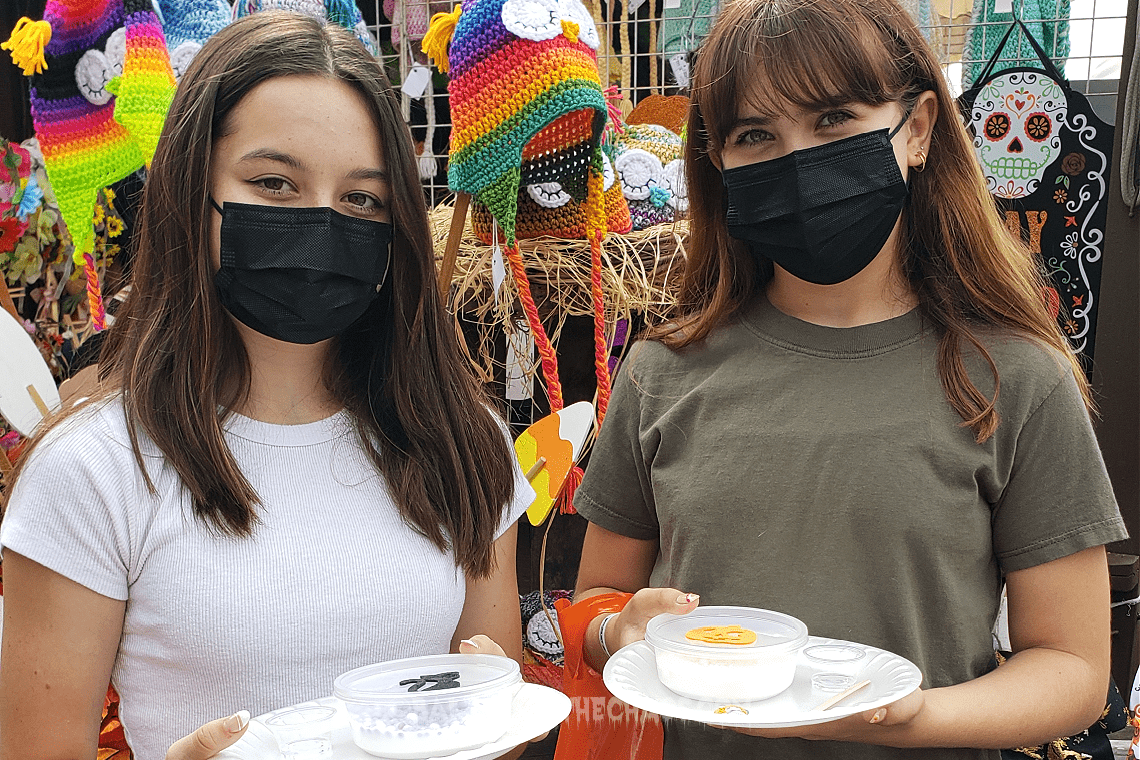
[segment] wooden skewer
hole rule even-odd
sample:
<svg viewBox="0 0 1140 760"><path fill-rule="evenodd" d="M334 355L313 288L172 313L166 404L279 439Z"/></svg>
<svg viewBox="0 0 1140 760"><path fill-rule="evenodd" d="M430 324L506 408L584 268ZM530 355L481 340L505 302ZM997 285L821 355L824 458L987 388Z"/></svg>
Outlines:
<svg viewBox="0 0 1140 760"><path fill-rule="evenodd" d="M451 287L451 282L463 232L466 222L470 200L470 195L463 193L457 193L451 224L439 275L439 283L442 296L446 299Z"/></svg>
<svg viewBox="0 0 1140 760"><path fill-rule="evenodd" d="M40 395L33 385L29 384L26 389L29 395L40 412L42 417L46 418L50 415L50 411Z"/></svg>
<svg viewBox="0 0 1140 760"><path fill-rule="evenodd" d="M532 482L546 465L546 461L545 457L539 457L535 464L531 467L525 475L528 482Z"/></svg>
<svg viewBox="0 0 1140 760"><path fill-rule="evenodd" d="M848 697L869 685L871 680L865 680L849 687L843 691L831 697L815 708L816 711L824 711L833 707Z"/></svg>

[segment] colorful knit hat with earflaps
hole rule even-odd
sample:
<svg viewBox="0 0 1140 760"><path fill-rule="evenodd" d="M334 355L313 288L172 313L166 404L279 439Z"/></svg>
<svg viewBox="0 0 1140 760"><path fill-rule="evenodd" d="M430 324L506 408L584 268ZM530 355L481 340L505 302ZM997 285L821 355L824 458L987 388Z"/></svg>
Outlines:
<svg viewBox="0 0 1140 760"><path fill-rule="evenodd" d="M13 61L32 77L31 110L49 181L59 204L60 214L73 240L75 264L85 269L91 315L96 331L105 326L99 282L92 257L94 208L98 191L147 165L153 155L175 87L162 28L149 0L47 0L43 21L21 19L3 48L11 51Z"/></svg>
<svg viewBox="0 0 1140 760"><path fill-rule="evenodd" d="M448 175L450 189L470 195L488 209L506 244L506 253L539 355L552 411L563 408L556 356L539 318L516 242L520 187L553 183L585 207L585 236L591 248L591 292L594 304L595 346L599 423L604 416L610 391L601 272L601 244L606 233L605 168L600 140L608 115L597 67L598 31L587 9L577 0L465 0L451 12L434 15L422 48L450 78L448 88L452 122Z"/></svg>

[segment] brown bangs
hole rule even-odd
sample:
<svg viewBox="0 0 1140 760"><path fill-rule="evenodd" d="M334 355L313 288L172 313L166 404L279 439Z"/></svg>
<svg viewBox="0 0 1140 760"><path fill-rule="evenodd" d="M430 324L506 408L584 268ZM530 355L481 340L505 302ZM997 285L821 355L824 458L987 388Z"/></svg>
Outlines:
<svg viewBox="0 0 1140 760"><path fill-rule="evenodd" d="M876 105L899 100L912 88L914 64L906 65L911 51L890 30L895 22L889 19L871 19L860 4L851 0L819 0L809 3L771 2L767 0L737 0L725 8L722 21L701 47L696 65L695 81L705 83L692 93L703 117L711 148L720 148L739 114L743 99L763 116L786 112L789 105L815 110L854 102ZM893 10L885 4L877 12Z"/></svg>

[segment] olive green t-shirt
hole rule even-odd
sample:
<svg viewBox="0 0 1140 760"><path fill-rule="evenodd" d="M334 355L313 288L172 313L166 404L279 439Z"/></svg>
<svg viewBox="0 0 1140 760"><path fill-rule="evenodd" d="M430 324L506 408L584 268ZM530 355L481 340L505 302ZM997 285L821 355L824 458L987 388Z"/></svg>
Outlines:
<svg viewBox="0 0 1140 760"><path fill-rule="evenodd" d="M654 342L635 344L617 380L608 412L574 503L589 520L622 536L659 540L659 555L649 583L699 594L703 605L743 605L782 611L804 620L811 634L866 643L903 655L920 667L926 689L976 679L988 669L1003 573L1044 563L1127 536L1087 413L1067 361L1036 343L987 329L981 336L1000 373L999 428L981 445L948 402L936 368L937 338L916 311L884 322L842 329L813 325L784 314L760 297L736 323L720 329L699 346L676 352ZM665 760L728 758L998 758L998 752L975 750L897 750L858 744L757 739L688 722L666 721ZM977 388L992 397L993 380L985 361L971 355L966 365Z"/></svg>

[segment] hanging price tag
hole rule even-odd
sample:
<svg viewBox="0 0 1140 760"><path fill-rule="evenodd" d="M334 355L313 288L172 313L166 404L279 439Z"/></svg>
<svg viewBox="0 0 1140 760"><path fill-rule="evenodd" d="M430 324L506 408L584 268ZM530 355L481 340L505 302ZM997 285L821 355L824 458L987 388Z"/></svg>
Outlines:
<svg viewBox="0 0 1140 760"><path fill-rule="evenodd" d="M630 0L629 9L630 14L636 13L640 6L644 4L645 0Z"/></svg>
<svg viewBox="0 0 1140 760"><path fill-rule="evenodd" d="M679 53L669 58L670 66L675 80L678 86L682 88L688 87L690 78L690 71L688 59L686 53Z"/></svg>
<svg viewBox="0 0 1140 760"><path fill-rule="evenodd" d="M663 8L668 9L676 9L681 7L681 0L664 0Z"/></svg>
<svg viewBox="0 0 1140 760"><path fill-rule="evenodd" d="M409 72L400 90L409 97L418 99L423 97L431 80L431 74L430 69L417 63Z"/></svg>
<svg viewBox="0 0 1140 760"><path fill-rule="evenodd" d="M492 274L493 290L496 300L498 302L501 286L506 277L506 271L505 264L500 246L496 242L492 250L492 258L491 262L492 268Z"/></svg>
<svg viewBox="0 0 1140 760"><path fill-rule="evenodd" d="M1013 5L1012 0L995 0L995 3L993 12L997 13L1012 14L1013 12Z"/></svg>
<svg viewBox="0 0 1140 760"><path fill-rule="evenodd" d="M527 371L534 363L535 346L532 334L524 324L517 326L515 331L507 333L505 395L508 400L524 400L532 398L532 384Z"/></svg>

